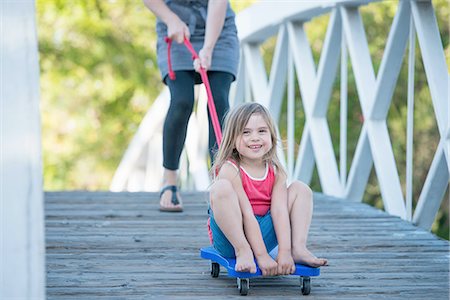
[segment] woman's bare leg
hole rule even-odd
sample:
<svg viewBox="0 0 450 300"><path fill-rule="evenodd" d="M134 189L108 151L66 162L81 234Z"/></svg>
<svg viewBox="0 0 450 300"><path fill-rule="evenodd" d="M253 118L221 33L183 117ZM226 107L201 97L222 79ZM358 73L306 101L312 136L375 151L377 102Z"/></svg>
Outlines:
<svg viewBox="0 0 450 300"><path fill-rule="evenodd" d="M292 242L292 253L294 261L314 267L322 266L327 264L327 260L322 258L315 257L307 248L307 239L312 218L313 208L313 197L311 189L305 184L295 180L288 188L288 203L291 226Z"/></svg>
<svg viewBox="0 0 450 300"><path fill-rule="evenodd" d="M236 262L235 271L246 272L256 273L256 268L253 253L244 233L242 216L237 195L229 181L221 179L216 181L211 188L210 194L211 204L211 208L214 214L214 219L217 224L234 248L236 256Z"/></svg>

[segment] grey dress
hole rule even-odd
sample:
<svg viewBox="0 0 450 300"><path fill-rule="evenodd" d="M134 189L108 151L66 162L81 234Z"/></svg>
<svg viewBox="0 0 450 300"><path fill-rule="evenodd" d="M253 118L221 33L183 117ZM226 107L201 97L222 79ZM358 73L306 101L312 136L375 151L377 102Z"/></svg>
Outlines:
<svg viewBox="0 0 450 300"><path fill-rule="evenodd" d="M212 63L209 70L214 71L221 71L231 73L236 79L239 60L239 44L235 22L235 15L228 2L223 29L216 43L213 52ZM166 5L175 13L179 16L182 21L186 23L189 28L191 36L190 41L197 53L203 48L208 0L165 0ZM157 46L157 54L159 70L163 79L168 75L167 45L164 39L167 35L167 27L159 18L156 25L156 29L158 37ZM172 67L174 71L187 70L194 70L192 56L183 44L172 42L171 53Z"/></svg>

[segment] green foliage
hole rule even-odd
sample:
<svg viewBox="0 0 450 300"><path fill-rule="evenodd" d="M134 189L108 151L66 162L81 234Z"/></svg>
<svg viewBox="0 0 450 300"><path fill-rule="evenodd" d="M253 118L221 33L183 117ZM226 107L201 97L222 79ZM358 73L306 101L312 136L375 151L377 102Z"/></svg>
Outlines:
<svg viewBox="0 0 450 300"><path fill-rule="evenodd" d="M115 169L145 113L160 91L162 86L156 64L154 17L140 1L58 1L38 0L37 5L38 28L41 72L41 86L45 180L44 186L46 190L63 189L107 189Z"/></svg>
<svg viewBox="0 0 450 300"><path fill-rule="evenodd" d="M92 190L107 189L121 158L144 115L163 87L156 62L156 49L155 18L141 1L125 0L102 1L98 0L36 0L41 72L41 105L43 129L44 174L44 189L49 190L88 189ZM414 203L416 202L439 140L439 136L418 44L416 50L414 140ZM361 11L375 71L378 71L398 1L385 1L362 7ZM405 184L407 52L388 115L388 127L402 183ZM352 66L349 60L348 71L348 170L351 163L363 121ZM305 26L316 64L318 63L329 19L327 15L312 20ZM449 31L449 6L446 0L433 0L448 66L450 62ZM433 227L433 232L448 240L448 192ZM383 208L375 172L373 171L363 200L379 208ZM339 73L335 82L327 116L330 124L339 124ZM296 100L296 142L300 143L305 117L301 102L301 95L296 87ZM269 71L276 38L271 38L262 46L266 67ZM330 126L331 135L337 159L339 159L339 126ZM250 0L233 0L231 5L238 12L256 1ZM315 170L312 183L313 190L320 191L320 184ZM280 124L286 124L286 107L283 108ZM280 132L286 137L286 127L281 125Z"/></svg>

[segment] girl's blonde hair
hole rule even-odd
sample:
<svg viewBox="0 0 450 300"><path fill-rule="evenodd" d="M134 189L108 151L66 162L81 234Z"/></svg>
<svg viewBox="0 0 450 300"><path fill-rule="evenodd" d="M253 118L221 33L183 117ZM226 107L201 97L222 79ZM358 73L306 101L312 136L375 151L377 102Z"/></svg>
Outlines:
<svg viewBox="0 0 450 300"><path fill-rule="evenodd" d="M269 151L263 158L264 162L272 163L278 171L286 174L277 156L276 150L278 141L277 138L276 126L268 110L261 104L252 102L241 104L229 111L225 118L222 142L215 156L215 160L211 170L212 176L216 175L225 162L230 159L235 161L239 165L241 161L241 157L236 148L236 139L242 134L244 129L250 118L254 114L260 114L268 126L268 129L271 135L272 147Z"/></svg>

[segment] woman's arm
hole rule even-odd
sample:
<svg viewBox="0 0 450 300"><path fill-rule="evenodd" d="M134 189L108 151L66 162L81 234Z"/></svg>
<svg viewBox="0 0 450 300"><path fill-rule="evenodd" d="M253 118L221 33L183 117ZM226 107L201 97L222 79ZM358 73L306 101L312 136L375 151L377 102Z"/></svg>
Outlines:
<svg viewBox="0 0 450 300"><path fill-rule="evenodd" d="M194 66L197 72L200 66L206 69L210 69L211 63L213 50L223 28L228 2L227 0L212 0L208 2L208 8L206 24L205 33L204 43L203 47L199 52L199 56L200 60L198 62L194 62Z"/></svg>
<svg viewBox="0 0 450 300"><path fill-rule="evenodd" d="M292 258L291 245L291 231L288 204L288 197L286 185L286 176L280 172L278 172L272 193L271 211L274 227L279 245L277 261L278 263L278 274L292 274L295 270L295 266Z"/></svg>
<svg viewBox="0 0 450 300"><path fill-rule="evenodd" d="M168 26L167 33L168 37L174 40L178 43L183 43L185 36L188 40L190 38L190 34L189 29L185 23L167 6L163 0L143 0L146 7L150 10L161 20Z"/></svg>

